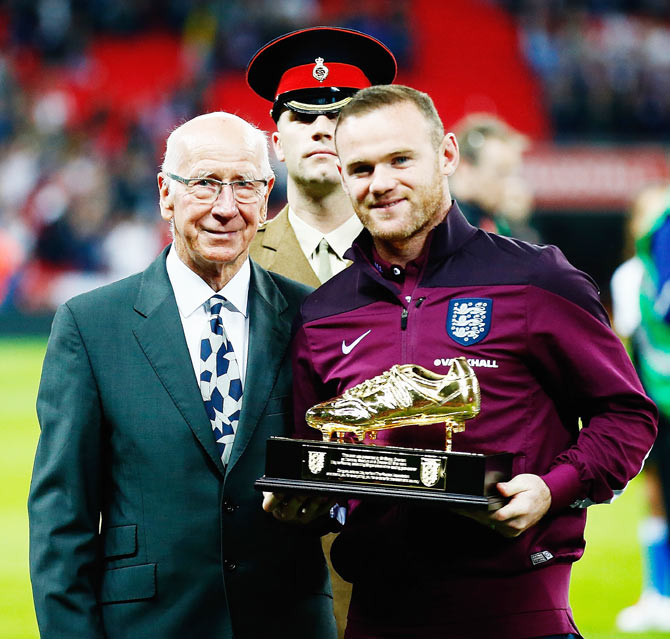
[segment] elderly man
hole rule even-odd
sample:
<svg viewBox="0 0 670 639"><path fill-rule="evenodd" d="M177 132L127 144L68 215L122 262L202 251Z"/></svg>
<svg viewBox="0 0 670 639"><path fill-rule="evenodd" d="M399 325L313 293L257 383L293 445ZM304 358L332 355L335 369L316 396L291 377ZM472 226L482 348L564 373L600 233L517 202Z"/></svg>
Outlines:
<svg viewBox="0 0 670 639"><path fill-rule="evenodd" d="M471 361L480 381L482 410L453 441L453 450L481 453L508 452L514 455L512 478L496 486L508 503L493 513L370 502L350 503L346 523L332 549L334 568L354 584L346 637L386 638L517 639L578 636L568 601L570 566L583 553L586 504L607 501L637 473L656 433L656 409L644 393L623 347L610 328L591 278L571 266L557 248L536 246L472 228L451 199L448 181L459 161L455 135L445 132L430 97L407 87L385 86L362 89L340 113L335 136L344 187L366 229L352 247L353 265L316 290L302 305L294 345L295 411L297 420L312 405L344 392L364 398L367 381L397 364L415 364L445 374L451 358L462 356ZM444 425L400 427L378 433L378 443L444 450ZM417 388L389 375L374 382L388 385L389 398ZM467 319L468 333L454 329Z"/></svg>
<svg viewBox="0 0 670 639"><path fill-rule="evenodd" d="M266 439L286 432L291 381L287 352L291 321L307 288L267 272L248 260L248 247L265 212L273 181L264 134L234 115L214 112L189 121L170 134L158 183L162 218L170 223L174 241L145 272L67 301L55 315L37 402L41 434L36 456L29 501L31 537L30 564L37 617L42 637L155 637L181 639L185 637L335 637L330 590L318 534L310 526L287 526L264 512L252 482L262 473ZM298 518L308 522L314 514L306 505Z"/></svg>

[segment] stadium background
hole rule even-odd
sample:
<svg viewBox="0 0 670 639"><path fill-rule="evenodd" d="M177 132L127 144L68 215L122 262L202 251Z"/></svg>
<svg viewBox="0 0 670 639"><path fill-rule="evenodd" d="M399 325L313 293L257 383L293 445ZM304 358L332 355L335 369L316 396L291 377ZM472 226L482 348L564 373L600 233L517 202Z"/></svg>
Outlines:
<svg viewBox="0 0 670 639"><path fill-rule="evenodd" d="M226 0L6 0L0 3L0 516L0 639L37 637L27 574L27 521L25 504L37 430L34 403L45 340L54 307L72 295L143 268L169 239L157 213L155 179L167 130L200 112L217 109L234 112L271 131L268 104L250 92L243 79L246 62L261 44L286 31L319 23L358 28L383 40L399 58L399 81L430 93L447 127L469 112L486 111L499 115L533 140L524 169L535 190L535 207L531 222L545 242L559 245L573 263L594 276L609 307L609 278L625 253L625 228L630 202L642 185L667 180L670 136L670 4L665 0L404 0ZM636 480L617 503L590 509L587 556L575 567L572 601L577 621L586 637L615 639L614 615L637 598L641 581L635 524L645 510L641 483ZM283 168L280 164L271 208L276 212L283 203Z"/></svg>

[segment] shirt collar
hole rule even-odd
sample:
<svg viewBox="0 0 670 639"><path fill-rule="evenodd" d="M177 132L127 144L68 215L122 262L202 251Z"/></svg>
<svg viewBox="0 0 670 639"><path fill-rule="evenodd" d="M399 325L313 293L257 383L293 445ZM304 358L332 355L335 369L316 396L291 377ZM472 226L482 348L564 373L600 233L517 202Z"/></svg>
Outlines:
<svg viewBox="0 0 670 639"><path fill-rule="evenodd" d="M169 250L166 260L166 269L173 289L180 314L184 317L188 317L207 301L210 297L216 293L223 295L229 302L228 307L246 317L250 276L250 264L247 258L241 268L225 286L219 291L215 291L199 276L181 261L176 251L173 244Z"/></svg>
<svg viewBox="0 0 670 639"><path fill-rule="evenodd" d="M332 231L325 235L320 231L311 226L303 220L289 207L288 214L289 222L293 228L299 244L304 254L309 257L317 248L322 238L325 238L333 251L340 259L344 259L344 254L351 246L355 238L359 235L364 227L357 216L353 214L342 224Z"/></svg>

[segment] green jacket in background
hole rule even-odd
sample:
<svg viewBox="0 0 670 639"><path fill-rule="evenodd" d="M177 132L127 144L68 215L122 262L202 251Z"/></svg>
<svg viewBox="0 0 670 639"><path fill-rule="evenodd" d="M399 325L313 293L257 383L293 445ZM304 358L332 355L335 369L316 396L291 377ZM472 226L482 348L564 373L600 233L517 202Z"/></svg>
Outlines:
<svg viewBox="0 0 670 639"><path fill-rule="evenodd" d="M656 403L659 409L665 416L670 418L670 318L667 307L670 301L662 298L670 293L670 282L662 282L652 254L652 242L658 238L659 230L670 222L670 209L666 209L647 233L637 240L636 245L637 253L643 263L644 269L640 292L641 324L635 336L636 351L639 374L647 393ZM663 249L670 255L670 245Z"/></svg>

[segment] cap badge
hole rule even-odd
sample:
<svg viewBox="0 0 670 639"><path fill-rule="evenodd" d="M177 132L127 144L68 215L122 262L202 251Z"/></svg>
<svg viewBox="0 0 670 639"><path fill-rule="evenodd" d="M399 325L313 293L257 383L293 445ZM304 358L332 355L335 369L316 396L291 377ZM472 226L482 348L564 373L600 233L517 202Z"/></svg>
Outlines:
<svg viewBox="0 0 670 639"><path fill-rule="evenodd" d="M320 57L315 59L315 66L312 73L313 77L320 82L323 82L327 77L329 73L329 69L323 64L324 59Z"/></svg>

